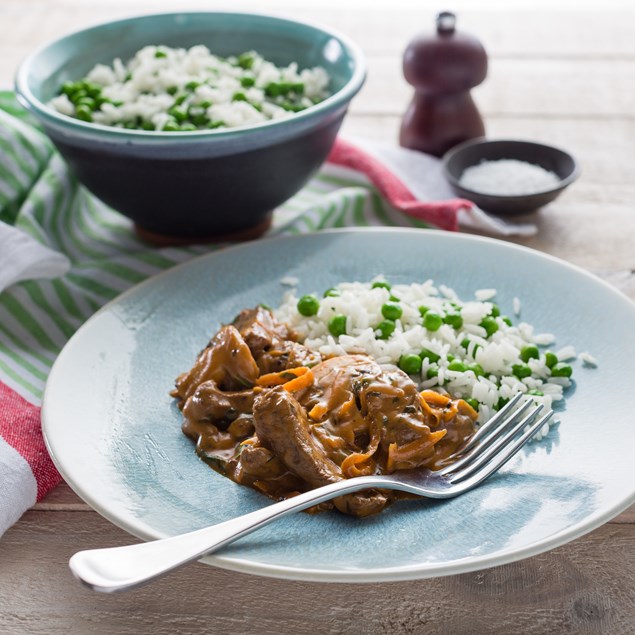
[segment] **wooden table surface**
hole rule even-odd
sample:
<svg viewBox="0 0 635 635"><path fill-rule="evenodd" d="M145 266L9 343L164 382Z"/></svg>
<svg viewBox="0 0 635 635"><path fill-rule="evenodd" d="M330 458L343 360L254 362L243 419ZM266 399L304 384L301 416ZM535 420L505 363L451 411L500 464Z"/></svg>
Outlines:
<svg viewBox="0 0 635 635"><path fill-rule="evenodd" d="M635 633L635 506L585 536L543 555L492 569L438 579L369 585L317 584L261 578L194 564L146 588L112 597L93 593L76 584L67 567L69 557L79 549L130 543L135 540L90 509L63 484L30 511L0 539L0 633L253 633L300 634L333 633L510 634ZM568 148L580 161L584 176L555 203L531 217L540 226L538 236L515 241L562 258L598 274L635 300L635 13L596 3L602 9L570 11L542 10L477 9L463 1L459 25L482 38L491 57L488 80L473 92L491 136L542 140ZM328 24L356 39L368 56L369 78L346 120L344 132L395 144L400 118L411 93L401 74L401 53L414 32L431 26L435 14L422 2L299 2L271 0L265 9ZM174 9L177 5L163 0L0 0L0 86L9 86L19 60L36 46L76 28L114 17ZM210 1L186 4L188 8L265 10L257 0L228 3Z"/></svg>

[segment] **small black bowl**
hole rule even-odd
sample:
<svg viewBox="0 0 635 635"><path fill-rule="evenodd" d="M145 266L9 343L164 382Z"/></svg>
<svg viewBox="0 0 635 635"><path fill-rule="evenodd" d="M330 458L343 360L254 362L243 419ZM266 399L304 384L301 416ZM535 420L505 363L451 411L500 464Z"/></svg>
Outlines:
<svg viewBox="0 0 635 635"><path fill-rule="evenodd" d="M462 143L449 150L443 157L444 174L456 194L473 202L482 210L502 215L518 215L531 212L554 200L561 192L579 177L579 169L575 160L570 154L558 148L534 142L514 140L490 140L479 138ZM513 159L537 165L556 174L560 180L556 187L530 194L516 195L499 195L487 194L467 189L459 183L464 170L483 161L493 161L502 159Z"/></svg>

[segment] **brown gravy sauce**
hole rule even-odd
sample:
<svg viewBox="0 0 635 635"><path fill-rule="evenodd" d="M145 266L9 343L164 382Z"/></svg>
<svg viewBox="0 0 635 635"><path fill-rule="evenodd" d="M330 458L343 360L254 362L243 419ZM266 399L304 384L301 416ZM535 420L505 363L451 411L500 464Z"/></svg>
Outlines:
<svg viewBox="0 0 635 635"><path fill-rule="evenodd" d="M466 402L427 391L420 393L411 378L395 366L381 366L366 355L346 355L319 361L315 354L296 342L292 332L274 320L269 311L259 308L242 312L231 325L223 327L199 355L192 369L178 377L173 393L184 416L182 431L196 443L196 453L217 471L240 484L249 486L278 501L328 483L365 474L385 474L400 470L420 468L439 469L473 433L476 413ZM381 490L369 490L317 506L312 511L334 508L360 517L375 513L403 494Z"/></svg>

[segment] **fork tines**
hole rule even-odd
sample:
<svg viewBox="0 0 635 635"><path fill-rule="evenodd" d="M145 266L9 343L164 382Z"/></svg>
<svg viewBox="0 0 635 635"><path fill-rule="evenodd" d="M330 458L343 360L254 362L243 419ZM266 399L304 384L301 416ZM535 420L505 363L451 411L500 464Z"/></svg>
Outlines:
<svg viewBox="0 0 635 635"><path fill-rule="evenodd" d="M538 433L553 414L552 409L541 415L544 406L527 399L517 407L523 395L519 393L492 418L482 425L460 452L460 458L451 464L434 473L447 476L452 483L465 482L471 488L500 468L510 459L534 436Z"/></svg>

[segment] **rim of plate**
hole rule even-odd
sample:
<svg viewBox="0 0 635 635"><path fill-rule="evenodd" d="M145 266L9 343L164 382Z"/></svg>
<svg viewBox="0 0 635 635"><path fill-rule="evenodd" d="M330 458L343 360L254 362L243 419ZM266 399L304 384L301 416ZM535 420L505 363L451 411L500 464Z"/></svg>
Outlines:
<svg viewBox="0 0 635 635"><path fill-rule="evenodd" d="M440 563L407 566L372 568L338 572L322 568L304 568L254 562L245 558L224 556L220 553L212 553L199 561L224 569L266 577L313 582L366 583L399 581L440 577L464 573L511 563L552 550L584 535L601 526L635 503L635 486L631 494L620 501L549 537L519 548L507 549L496 553ZM57 458L54 451L55 442L51 439L45 404L51 399L51 386L60 366L59 361L64 355L69 343L90 326L93 320L125 298L182 268L187 268L192 262L206 259L213 260L230 251L247 250L253 245L310 239L320 235L363 233L419 234L495 245L528 254L540 260L546 260L581 274L593 284L599 285L629 304L635 319L635 302L614 287L579 266L530 248L490 237L436 230L390 227L361 227L323 230L313 233L265 238L256 243L243 243L195 257L150 277L125 291L102 307L83 324L69 340L55 360L45 387L41 408L42 428L45 444L54 464L69 486L91 507L110 522L134 536L145 541L168 537L159 531L147 532L139 524L111 513L90 490L83 487Z"/></svg>

